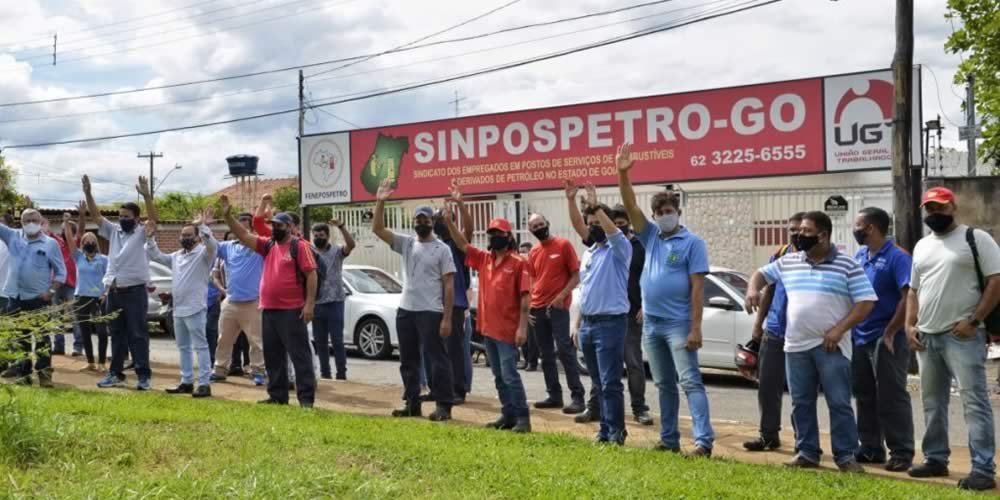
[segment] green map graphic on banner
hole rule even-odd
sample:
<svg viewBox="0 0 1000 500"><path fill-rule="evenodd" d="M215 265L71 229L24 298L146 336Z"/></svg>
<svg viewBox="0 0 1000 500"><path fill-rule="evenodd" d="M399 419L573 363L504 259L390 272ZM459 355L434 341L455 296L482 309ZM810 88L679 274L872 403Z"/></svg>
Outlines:
<svg viewBox="0 0 1000 500"><path fill-rule="evenodd" d="M361 181L366 190L373 195L377 193L379 185L383 179L392 179L393 186L397 186L399 177L401 172L403 155L407 153L409 148L409 142L408 137L395 137L379 133L375 146L361 172Z"/></svg>

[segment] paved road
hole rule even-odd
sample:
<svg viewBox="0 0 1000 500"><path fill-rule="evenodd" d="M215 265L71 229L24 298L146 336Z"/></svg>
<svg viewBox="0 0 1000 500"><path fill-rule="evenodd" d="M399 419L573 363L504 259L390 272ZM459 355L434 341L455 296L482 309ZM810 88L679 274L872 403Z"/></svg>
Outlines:
<svg viewBox="0 0 1000 500"><path fill-rule="evenodd" d="M759 415L756 402L756 391L753 384L736 375L725 372L713 372L705 374L711 414L713 420L755 424ZM401 386L397 360L372 361L351 355L348 359L348 379L370 384ZM950 407L950 440L953 445L967 446L967 432L958 396L954 393ZM495 388L489 367L482 360L474 365L473 394L495 398ZM151 344L152 361L177 364L178 360L176 346L171 338L153 337ZM544 399L546 394L544 382L541 372L522 372L522 377L526 386L529 401ZM920 382L911 376L911 394L918 445L923 432L923 416L918 387ZM658 414L658 399L654 384L649 379L646 392L647 404ZM829 433L829 417L824 401L820 398L818 412L821 430ZM786 393L783 408L785 428L790 428L791 401ZM681 416L689 415L686 400L681 397ZM998 399L994 398L994 421L1000 416L997 406ZM995 374L996 367L991 367L990 373ZM585 386L589 387L589 381L584 381Z"/></svg>

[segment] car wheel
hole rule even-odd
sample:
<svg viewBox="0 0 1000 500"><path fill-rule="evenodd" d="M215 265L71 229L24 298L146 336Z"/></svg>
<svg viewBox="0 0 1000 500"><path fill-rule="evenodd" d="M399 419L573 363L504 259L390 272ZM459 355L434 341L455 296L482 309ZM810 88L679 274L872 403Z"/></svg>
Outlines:
<svg viewBox="0 0 1000 500"><path fill-rule="evenodd" d="M358 324L355 334L355 344L362 356L367 359L385 359L391 356L392 350L388 329L383 321L377 318L366 318Z"/></svg>
<svg viewBox="0 0 1000 500"><path fill-rule="evenodd" d="M163 332L167 335L173 337L174 333L173 322L172 317L168 317L160 320L160 327Z"/></svg>

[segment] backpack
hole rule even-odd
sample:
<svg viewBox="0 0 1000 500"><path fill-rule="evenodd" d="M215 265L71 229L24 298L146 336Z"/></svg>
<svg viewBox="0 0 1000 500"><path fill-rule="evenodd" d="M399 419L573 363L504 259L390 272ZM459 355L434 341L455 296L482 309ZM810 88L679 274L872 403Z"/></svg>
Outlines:
<svg viewBox="0 0 1000 500"><path fill-rule="evenodd" d="M326 281L327 269L322 265L317 252L310 247L310 251L316 264L317 282L315 296L318 300L322 288L322 284ZM295 265L297 281L303 284L305 294L305 277L301 271L299 265L298 255L299 239L292 237L290 244L290 251L291 257ZM276 243L272 237L267 243L265 247L265 255L269 253L271 249Z"/></svg>
<svg viewBox="0 0 1000 500"><path fill-rule="evenodd" d="M974 228L968 227L966 233L966 240L972 252L979 285L981 292L985 294L986 288L986 282L979 261L979 255L974 235ZM987 316L981 325L991 337L1000 337L1000 306L996 306Z"/></svg>

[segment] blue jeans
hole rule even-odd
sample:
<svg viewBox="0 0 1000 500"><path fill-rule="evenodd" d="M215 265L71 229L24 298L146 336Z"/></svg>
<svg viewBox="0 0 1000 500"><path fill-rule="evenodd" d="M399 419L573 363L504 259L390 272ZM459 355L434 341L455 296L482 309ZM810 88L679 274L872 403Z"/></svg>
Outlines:
<svg viewBox="0 0 1000 500"><path fill-rule="evenodd" d="M926 428L922 444L925 460L947 465L950 454L948 435L948 409L952 376L957 379L964 414L969 433L969 446L972 464L972 471L992 477L995 473L995 432L992 408L988 397L985 366L986 354L985 334L981 329L974 338L960 339L951 333L931 334L920 334L926 350L918 353L921 382L921 390Z"/></svg>
<svg viewBox="0 0 1000 500"><path fill-rule="evenodd" d="M819 463L822 452L820 446L817 413L818 386L822 385L830 415L832 444L835 462L839 465L854 459L858 448L858 433L851 401L851 361L838 350L827 352L822 345L805 352L785 352L786 370L793 408L792 418L796 436L796 445L799 455L812 462Z"/></svg>
<svg viewBox="0 0 1000 500"><path fill-rule="evenodd" d="M198 384L208 386L211 382L210 378L213 371L205 329L206 321L206 310L202 310L192 315L183 317L174 316L174 330L176 342L180 356L181 380L182 384L192 384L194 379L193 374L193 356L197 355L199 372Z"/></svg>
<svg viewBox="0 0 1000 500"><path fill-rule="evenodd" d="M502 415L507 418L528 417L529 413L525 390L520 376L517 370L517 362L518 350L516 346L487 337L484 337L486 353L494 376L497 393L502 405Z"/></svg>
<svg viewBox="0 0 1000 500"><path fill-rule="evenodd" d="M331 376L330 356L332 347L337 376L346 376L346 351L344 345L344 301L336 301L316 305L313 323L313 335L319 360L321 375L327 377Z"/></svg>
<svg viewBox="0 0 1000 500"><path fill-rule="evenodd" d="M624 362L624 348L627 323L626 314L615 316L595 321L583 320L578 335L578 341L584 354L586 364L592 380L593 391L601 393L599 398L601 421L598 439L620 441L624 439L622 434L625 429L624 386L622 381Z"/></svg>
<svg viewBox="0 0 1000 500"><path fill-rule="evenodd" d="M74 299L74 288L65 286L61 286L54 297L53 304L57 305L66 302L72 302ZM76 315L72 314L74 320L72 325L73 329L73 335L74 339L72 348L74 352L78 353L83 351L82 335L78 323L75 319ZM53 350L57 352L65 352L65 339L63 334L56 334L54 337Z"/></svg>

